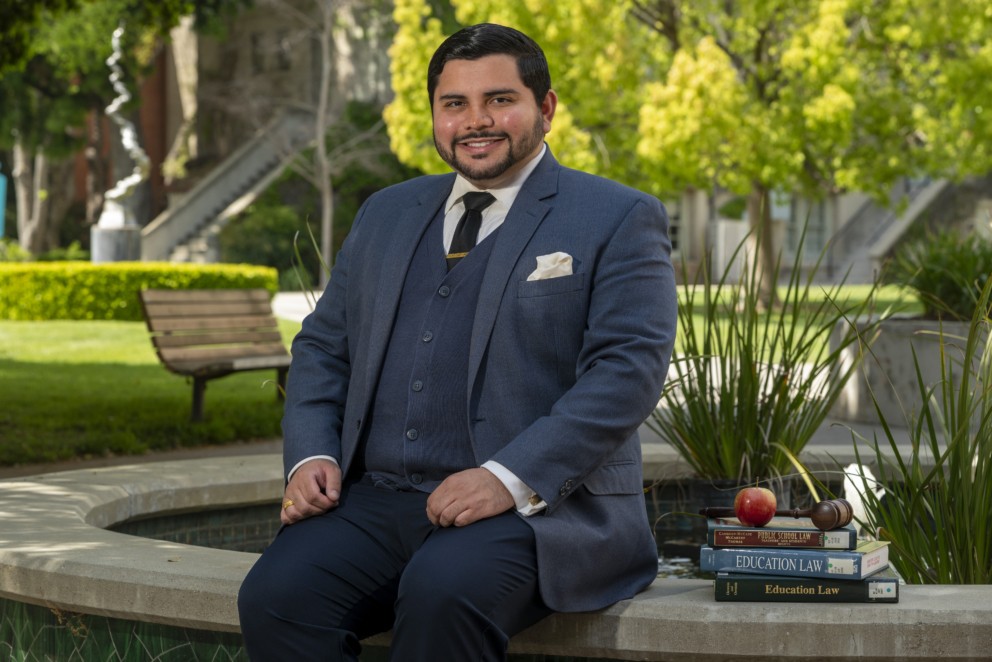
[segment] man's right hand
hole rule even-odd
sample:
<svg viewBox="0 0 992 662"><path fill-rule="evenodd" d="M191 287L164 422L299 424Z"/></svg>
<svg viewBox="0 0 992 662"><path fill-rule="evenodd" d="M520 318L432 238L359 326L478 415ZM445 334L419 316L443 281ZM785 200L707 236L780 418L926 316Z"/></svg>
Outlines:
<svg viewBox="0 0 992 662"><path fill-rule="evenodd" d="M342 476L340 467L334 462L324 459L313 459L300 466L293 474L284 492L281 518L282 524L289 525L309 517L323 513L337 506L340 496Z"/></svg>

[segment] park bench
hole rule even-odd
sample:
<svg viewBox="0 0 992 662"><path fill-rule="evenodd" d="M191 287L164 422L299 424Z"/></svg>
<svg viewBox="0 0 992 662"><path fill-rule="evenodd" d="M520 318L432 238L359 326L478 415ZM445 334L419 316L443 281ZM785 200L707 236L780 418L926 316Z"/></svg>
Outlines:
<svg viewBox="0 0 992 662"><path fill-rule="evenodd" d="M140 292L140 300L153 345L162 364L168 371L193 378L192 421L202 420L204 395L207 381L238 372L269 369L277 370L277 397L282 398L291 357L284 345L270 303L270 292L262 289L181 290L147 289Z"/></svg>

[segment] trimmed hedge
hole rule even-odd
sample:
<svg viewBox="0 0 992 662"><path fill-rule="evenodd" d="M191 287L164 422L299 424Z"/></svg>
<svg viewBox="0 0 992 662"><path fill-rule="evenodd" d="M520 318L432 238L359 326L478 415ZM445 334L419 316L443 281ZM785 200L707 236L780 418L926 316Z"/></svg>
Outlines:
<svg viewBox="0 0 992 662"><path fill-rule="evenodd" d="M138 295L139 290L150 288L179 289L211 289L264 288L274 295L278 290L278 273L274 268L250 265L216 264L207 265L176 263L126 262L94 264L82 262L0 263L0 320L106 320L139 321L143 320Z"/></svg>

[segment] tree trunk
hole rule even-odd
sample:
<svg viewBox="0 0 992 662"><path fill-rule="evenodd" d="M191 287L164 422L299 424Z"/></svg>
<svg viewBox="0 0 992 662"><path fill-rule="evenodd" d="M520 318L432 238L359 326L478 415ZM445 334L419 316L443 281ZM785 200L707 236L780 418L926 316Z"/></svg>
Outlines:
<svg viewBox="0 0 992 662"><path fill-rule="evenodd" d="M330 96L334 64L333 59L334 53L333 32L337 3L327 0L321 4L323 20L319 37L321 58L321 74L315 122L315 153L317 182L321 201L321 238L320 247L323 265L327 267L320 270L319 282L321 290L326 286L329 276L329 270L333 264L333 231L334 209L332 170L327 148L326 131L330 123Z"/></svg>
<svg viewBox="0 0 992 662"><path fill-rule="evenodd" d="M48 232L44 225L48 217L48 205L46 188L48 163L47 158L40 152L31 154L18 136L13 147L13 165L12 174L14 182L17 211L17 220L18 238L20 247L34 255L44 252Z"/></svg>
<svg viewBox="0 0 992 662"><path fill-rule="evenodd" d="M102 124L103 118L102 109L97 107L91 112L88 124L88 138L84 153L87 165L86 180L86 198L85 221L87 226L91 226L97 223L103 206L105 189L107 188L105 172L105 165L100 150L103 138Z"/></svg>
<svg viewBox="0 0 992 662"><path fill-rule="evenodd" d="M46 187L48 192L46 199L48 205L45 235L43 247L45 251L64 247L65 241L64 226L72 239L77 237L83 229L87 238L89 233L88 228L78 216L70 219L69 214L73 207L75 190L74 183L75 161L72 157L55 160L49 159Z"/></svg>
<svg viewBox="0 0 992 662"><path fill-rule="evenodd" d="M755 263L749 271L757 280L760 303L768 310L778 304L775 279L775 260L770 198L770 193L767 187L754 181L747 202L747 211L751 236L755 248L752 252Z"/></svg>
<svg viewBox="0 0 992 662"><path fill-rule="evenodd" d="M13 149L13 165L12 172L17 210L17 224L19 245L34 256L60 247L60 223L72 205L72 185L74 163L70 158L54 163L40 151L32 154L20 139L16 137Z"/></svg>

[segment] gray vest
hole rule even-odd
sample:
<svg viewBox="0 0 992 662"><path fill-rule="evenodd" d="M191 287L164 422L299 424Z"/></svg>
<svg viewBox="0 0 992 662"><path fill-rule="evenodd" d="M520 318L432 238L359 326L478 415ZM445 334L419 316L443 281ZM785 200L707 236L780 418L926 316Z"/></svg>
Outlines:
<svg viewBox="0 0 992 662"><path fill-rule="evenodd" d="M377 388L364 447L364 470L376 483L396 489L430 492L449 474L480 465L470 444L466 393L469 349L478 295L496 234L489 235L448 273L443 248L443 207L421 238L406 276L395 321Z"/></svg>

